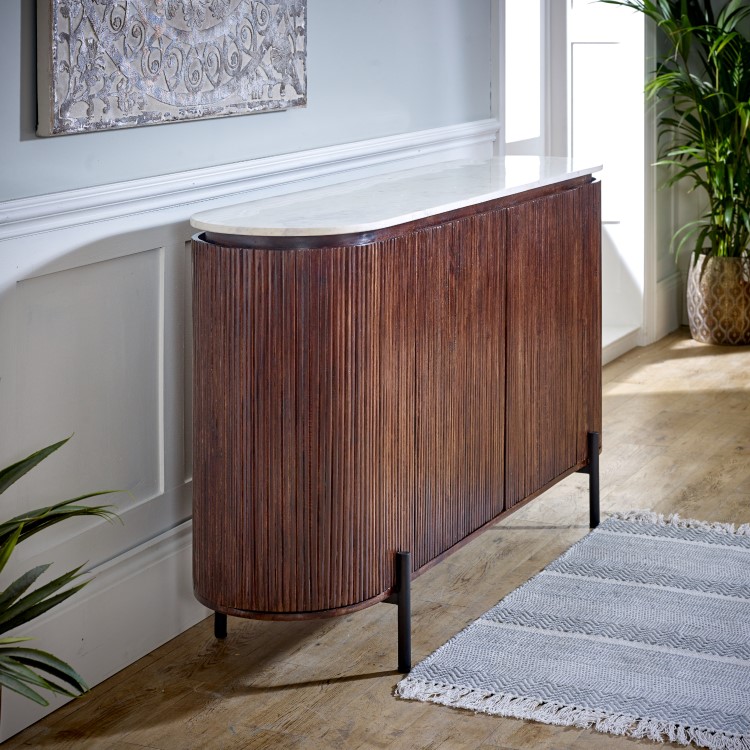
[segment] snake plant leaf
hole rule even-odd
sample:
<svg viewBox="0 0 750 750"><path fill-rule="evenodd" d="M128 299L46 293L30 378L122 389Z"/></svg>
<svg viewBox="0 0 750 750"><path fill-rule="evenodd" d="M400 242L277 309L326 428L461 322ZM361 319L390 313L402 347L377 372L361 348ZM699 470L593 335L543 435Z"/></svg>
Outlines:
<svg viewBox="0 0 750 750"><path fill-rule="evenodd" d="M35 452L23 459L4 469L0 470L0 494L2 494L5 490L52 453L70 440L71 436Z"/></svg>
<svg viewBox="0 0 750 750"><path fill-rule="evenodd" d="M13 582L0 594L0 612L5 610L15 603L18 598L52 565L48 563L36 567L28 571Z"/></svg>

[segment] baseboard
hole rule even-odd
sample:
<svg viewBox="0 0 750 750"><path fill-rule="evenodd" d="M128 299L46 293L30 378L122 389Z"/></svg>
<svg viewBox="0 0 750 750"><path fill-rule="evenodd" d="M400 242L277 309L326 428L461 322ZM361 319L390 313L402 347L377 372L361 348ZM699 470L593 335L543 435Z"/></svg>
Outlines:
<svg viewBox="0 0 750 750"><path fill-rule="evenodd" d="M679 271L675 270L671 275L657 282L655 316L653 328L653 334L648 341L640 341L643 345L652 343L659 340L679 327L682 323L684 303L683 282Z"/></svg>
<svg viewBox="0 0 750 750"><path fill-rule="evenodd" d="M657 310L657 330L658 338L662 338L680 327L683 323L683 310L685 306L685 300L683 276L678 269L673 274L658 283L657 299L659 304Z"/></svg>
<svg viewBox="0 0 750 750"><path fill-rule="evenodd" d="M96 685L178 635L210 614L192 595L192 522L188 521L148 541L91 571L94 578L89 585L51 615L23 630L23 634L32 636L36 641L29 645L49 651L71 663L90 685ZM5 740L66 703L69 699L53 698L49 707L42 707L7 690L3 690L0 717L0 742Z"/></svg>
<svg viewBox="0 0 750 750"><path fill-rule="evenodd" d="M603 330L602 363L604 365L612 361L623 354L639 345L640 328L636 326L610 326L604 325Z"/></svg>
<svg viewBox="0 0 750 750"><path fill-rule="evenodd" d="M153 320L161 336L156 359L132 362L133 378L144 377L144 390L157 381L163 410L154 429L166 429L159 461L169 461L175 482L190 474L183 448L183 419L189 419L189 381L182 377L189 345L189 293L186 244L190 237L189 217L197 210L418 165L462 158L485 158L491 155L499 124L491 119L145 179L0 203L0 251L5 266L0 278L0 301L3 313L0 334L10 363L22 352L28 325L17 322L21 279L27 294L32 294L29 280L48 279L66 302L68 289L75 289L77 274L96 269L102 279L109 279L122 258L134 258L132 268L148 266L154 248L166 259L161 265L164 281L145 291L164 320ZM23 631L37 639L37 645L70 662L93 687L201 620L210 613L192 597L191 522L180 523L190 505L180 499L189 488L169 484L168 491L145 501L137 520L128 519L123 531L130 550L92 571L97 576L85 590ZM66 702L56 698L44 709L4 689L0 717L0 742L20 731ZM60 541L51 558L62 568L64 557L80 562L91 552L86 529ZM23 394L10 367L10 377L3 371L2 416L12 424L19 420L16 403ZM65 415L74 425L92 416L82 399L80 409L74 400ZM151 526L142 518L151 502L158 528L175 527L147 541ZM51 303L54 313L78 315L77 302L64 309ZM167 374L165 382L153 379L161 366ZM141 476L127 477L124 487L141 480ZM98 546L92 559L104 559Z"/></svg>
<svg viewBox="0 0 750 750"><path fill-rule="evenodd" d="M474 154L478 148L487 156L491 156L500 123L494 118L402 134L161 176L9 201L0 203L0 241L68 227L170 208L176 204L185 205L227 197L247 200L247 194L267 188L284 188L300 182L308 183L328 177L340 181L353 172L352 177L444 159L453 159Z"/></svg>

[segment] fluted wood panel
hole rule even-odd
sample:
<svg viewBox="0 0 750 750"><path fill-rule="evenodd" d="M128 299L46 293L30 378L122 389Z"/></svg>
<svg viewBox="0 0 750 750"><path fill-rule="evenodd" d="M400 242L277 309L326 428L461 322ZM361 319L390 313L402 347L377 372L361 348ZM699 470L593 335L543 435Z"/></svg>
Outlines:
<svg viewBox="0 0 750 750"><path fill-rule="evenodd" d="M395 585L395 551L411 550L415 572L421 571L513 506L586 461L586 432L600 428L600 370L598 185L581 181L464 209L442 217L386 229L342 247L305 247L304 237L275 242L273 248L224 246L194 239L194 577L196 597L213 609L237 615L284 618L338 614L383 598Z"/></svg>
<svg viewBox="0 0 750 750"><path fill-rule="evenodd" d="M319 611L349 606L381 594L394 582L394 553L410 544L412 499L403 491L413 485L414 463L414 298L409 269L413 261L393 239L373 246L284 252L227 248L201 242L194 244L195 426L194 492L195 584L196 595L210 606L230 611L284 613Z"/></svg>
<svg viewBox="0 0 750 750"><path fill-rule="evenodd" d="M421 568L503 511L505 355L504 211L492 211L417 233L414 251L417 263L416 408L417 490L415 510L415 536L412 547L415 567Z"/></svg>
<svg viewBox="0 0 750 750"><path fill-rule="evenodd" d="M572 468L587 463L587 431L601 432L600 211L600 182L591 184L508 208L507 247L507 289L508 307L506 437L507 451L506 480L506 507L510 507L549 484Z"/></svg>

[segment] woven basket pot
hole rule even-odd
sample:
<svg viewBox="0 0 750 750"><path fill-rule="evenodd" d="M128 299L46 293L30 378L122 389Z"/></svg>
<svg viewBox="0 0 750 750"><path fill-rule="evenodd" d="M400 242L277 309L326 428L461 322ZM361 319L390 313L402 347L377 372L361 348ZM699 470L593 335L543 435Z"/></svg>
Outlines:
<svg viewBox="0 0 750 750"><path fill-rule="evenodd" d="M750 259L707 256L701 256L696 263L694 255L689 268L687 295L687 309L691 334L694 339L703 343L725 345L750 345Z"/></svg>

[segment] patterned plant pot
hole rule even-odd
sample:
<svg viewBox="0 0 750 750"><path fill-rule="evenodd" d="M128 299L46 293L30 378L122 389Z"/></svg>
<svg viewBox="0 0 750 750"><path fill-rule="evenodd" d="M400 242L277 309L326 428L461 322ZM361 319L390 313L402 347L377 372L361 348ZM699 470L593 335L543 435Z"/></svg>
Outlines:
<svg viewBox="0 0 750 750"><path fill-rule="evenodd" d="M750 258L734 258L703 256L696 262L693 255L688 276L687 307L691 336L701 343L727 345L750 345Z"/></svg>

